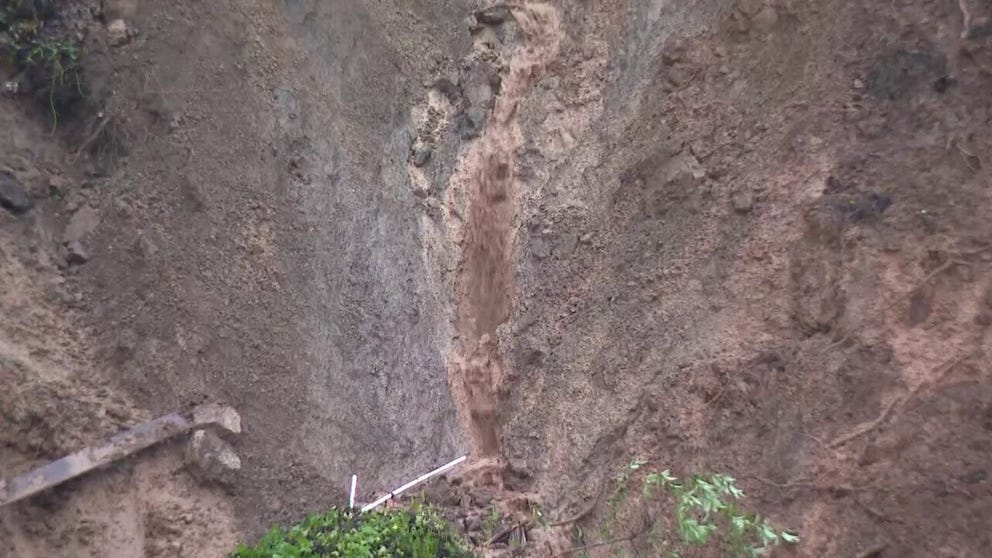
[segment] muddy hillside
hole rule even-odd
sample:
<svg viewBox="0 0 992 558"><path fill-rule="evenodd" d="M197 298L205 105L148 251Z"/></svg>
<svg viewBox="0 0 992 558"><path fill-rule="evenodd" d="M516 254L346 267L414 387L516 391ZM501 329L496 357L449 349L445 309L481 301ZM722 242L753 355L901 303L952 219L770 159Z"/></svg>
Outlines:
<svg viewBox="0 0 992 558"><path fill-rule="evenodd" d="M0 190L0 478L8 479L154 417L208 403L228 404L241 414L243 433L223 437L241 464L207 477L191 464L184 435L0 510L0 557L220 556L276 524L346 501L349 475L358 473L363 496L377 495L463 453L470 461L429 491L487 555L569 556L608 515L617 471L637 457L680 474L716 472L735 476L751 507L803 540L783 556L986 557L992 538L992 103L992 4L984 0L721 0L677 1L295 0L72 0L1 2L0 10ZM517 523L526 545L513 545L479 521L493 510ZM74 45L37 59L11 45L26 38ZM631 556L654 556L632 520L622 549ZM544 529L525 516L542 509Z"/></svg>

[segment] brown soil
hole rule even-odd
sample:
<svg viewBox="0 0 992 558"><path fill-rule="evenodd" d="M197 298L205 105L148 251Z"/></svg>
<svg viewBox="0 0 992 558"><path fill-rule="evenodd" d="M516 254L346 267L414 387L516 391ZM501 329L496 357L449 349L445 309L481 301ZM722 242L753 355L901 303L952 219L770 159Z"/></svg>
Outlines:
<svg viewBox="0 0 992 558"><path fill-rule="evenodd" d="M0 171L25 187L35 206L21 215L0 208L0 473L7 478L152 416L208 401L231 404L244 416L245 432L236 442L244 467L231 490L199 484L182 468L179 440L0 511L0 556L217 556L272 524L342 501L349 474L358 473L365 499L467 451L474 457L451 484L430 488L481 544L487 537L479 521L493 505L519 520L536 504L557 527L530 530L527 555L560 555L574 544L574 524L591 533L604 521L613 472L636 456L677 472L720 471L738 477L751 506L804 538L794 553L805 556L985 556L989 541L992 380L986 361L992 313L991 159L992 6L976 0L873 2L762 0L681 2L523 2L476 17L489 4L433 0L411 5L365 1L210 2L68 1L63 23L84 36L89 102L55 132L29 96L0 98ZM647 539L637 538L595 552L652 555ZM120 17L131 30L124 44L112 44L108 24ZM510 553L503 540L487 551Z"/></svg>

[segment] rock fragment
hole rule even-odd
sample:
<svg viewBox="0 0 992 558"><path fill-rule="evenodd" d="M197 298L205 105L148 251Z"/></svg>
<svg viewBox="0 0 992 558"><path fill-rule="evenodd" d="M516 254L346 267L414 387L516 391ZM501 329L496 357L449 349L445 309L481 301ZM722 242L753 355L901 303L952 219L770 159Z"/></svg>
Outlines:
<svg viewBox="0 0 992 558"><path fill-rule="evenodd" d="M185 457L186 463L193 475L202 482L219 484L229 486L233 484L241 468L241 460L231 446L214 433L204 430L197 430L192 435L186 449Z"/></svg>

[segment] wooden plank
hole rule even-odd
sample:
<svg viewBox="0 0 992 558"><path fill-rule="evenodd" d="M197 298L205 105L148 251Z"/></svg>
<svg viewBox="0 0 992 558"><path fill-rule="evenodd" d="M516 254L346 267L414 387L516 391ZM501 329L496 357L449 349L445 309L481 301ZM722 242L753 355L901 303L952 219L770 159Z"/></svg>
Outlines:
<svg viewBox="0 0 992 558"><path fill-rule="evenodd" d="M89 447L42 466L8 481L0 481L0 507L26 498L151 446L193 429L214 424L235 433L240 432L240 418L233 408L210 404L200 406L187 413L174 413L139 424L131 429L116 435L98 445Z"/></svg>

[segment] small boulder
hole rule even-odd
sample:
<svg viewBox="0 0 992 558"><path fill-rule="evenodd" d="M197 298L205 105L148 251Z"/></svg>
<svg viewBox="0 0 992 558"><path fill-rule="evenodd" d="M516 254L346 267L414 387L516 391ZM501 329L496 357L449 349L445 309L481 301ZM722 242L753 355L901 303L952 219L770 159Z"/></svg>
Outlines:
<svg viewBox="0 0 992 558"><path fill-rule="evenodd" d="M194 476L203 482L219 484L229 486L234 483L241 468L241 460L230 445L215 434L205 430L198 430L193 433L188 443L185 454L185 462Z"/></svg>
<svg viewBox="0 0 992 558"><path fill-rule="evenodd" d="M14 214L22 214L33 208L33 203L25 187L13 176L5 172L0 172L0 206Z"/></svg>

